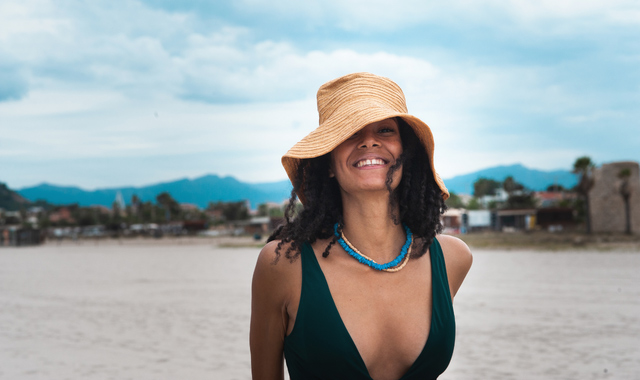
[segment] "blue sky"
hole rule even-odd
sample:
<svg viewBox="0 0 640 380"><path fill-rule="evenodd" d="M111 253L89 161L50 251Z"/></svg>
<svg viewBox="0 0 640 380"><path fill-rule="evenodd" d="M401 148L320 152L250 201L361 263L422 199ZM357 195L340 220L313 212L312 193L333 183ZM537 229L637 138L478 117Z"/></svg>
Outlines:
<svg viewBox="0 0 640 380"><path fill-rule="evenodd" d="M570 168L577 157L588 154L597 163L640 159L640 5L637 1L462 1L443 2L352 0L296 1L292 0L180 1L157 0L135 1L8 0L0 2L0 180L15 189L44 182L93 188L132 185L136 186L207 174L232 175L246 182L276 181L287 178L279 160L289 147L317 126L315 94L321 83L350 72L368 71L394 79L404 90L410 112L431 125L436 141L435 164L443 179L496 165L518 163L538 169Z"/></svg>

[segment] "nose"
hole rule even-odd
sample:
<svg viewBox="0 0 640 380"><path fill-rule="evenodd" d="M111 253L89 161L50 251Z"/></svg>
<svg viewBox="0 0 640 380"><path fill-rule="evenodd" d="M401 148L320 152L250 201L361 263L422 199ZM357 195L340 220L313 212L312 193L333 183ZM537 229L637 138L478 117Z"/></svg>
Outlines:
<svg viewBox="0 0 640 380"><path fill-rule="evenodd" d="M379 147L380 143L375 132L368 128L366 128L362 130L361 129L360 134L361 140L359 146L361 148Z"/></svg>

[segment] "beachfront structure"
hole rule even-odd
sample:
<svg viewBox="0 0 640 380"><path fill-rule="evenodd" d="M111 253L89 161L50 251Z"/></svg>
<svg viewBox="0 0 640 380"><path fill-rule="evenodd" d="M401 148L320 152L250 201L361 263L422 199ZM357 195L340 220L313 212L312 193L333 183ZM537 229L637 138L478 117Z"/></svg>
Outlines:
<svg viewBox="0 0 640 380"><path fill-rule="evenodd" d="M461 208L450 208L452 209L447 209L441 218L445 233L456 233L465 232L461 228L464 222L463 220L466 210Z"/></svg>
<svg viewBox="0 0 640 380"><path fill-rule="evenodd" d="M497 210L496 215L497 225L497 229L507 232L519 230L530 230L535 228L536 224L536 215L538 210L534 209L503 209L501 210Z"/></svg>
<svg viewBox="0 0 640 380"><path fill-rule="evenodd" d="M627 161L604 164L594 170L594 185L589 194L589 207L591 219L592 232L609 232L624 233L626 228L626 217L624 200L620 193L620 188L623 182L619 175L623 170L629 170L628 183L628 189L630 193L629 201L631 232L635 234L640 234L640 165L636 162Z"/></svg>
<svg viewBox="0 0 640 380"><path fill-rule="evenodd" d="M17 246L22 246L37 245L42 243L44 239L43 233L40 229L36 229L18 226L2 226L0 229L0 247Z"/></svg>
<svg viewBox="0 0 640 380"><path fill-rule="evenodd" d="M470 210L466 212L466 226L469 231L489 229L493 229L495 224L495 218L494 213L490 210Z"/></svg>
<svg viewBox="0 0 640 380"><path fill-rule="evenodd" d="M512 231L542 229L554 232L572 228L575 224L574 211L571 207L549 207L545 208L479 210L449 209L443 214L442 221L446 233L461 233L491 230L508 232Z"/></svg>
<svg viewBox="0 0 640 380"><path fill-rule="evenodd" d="M0 225L19 225L21 224L23 219L21 213L18 211L5 211L0 209Z"/></svg>
<svg viewBox="0 0 640 380"><path fill-rule="evenodd" d="M256 234L260 235L269 233L271 229L270 226L270 217L266 216L261 217L253 217L247 220L239 221L235 222L236 226L242 228L244 233L249 234Z"/></svg>
<svg viewBox="0 0 640 380"><path fill-rule="evenodd" d="M537 209L535 222L538 227L553 232L561 231L568 228L572 228L575 224L575 212L573 208L569 207L547 207Z"/></svg>

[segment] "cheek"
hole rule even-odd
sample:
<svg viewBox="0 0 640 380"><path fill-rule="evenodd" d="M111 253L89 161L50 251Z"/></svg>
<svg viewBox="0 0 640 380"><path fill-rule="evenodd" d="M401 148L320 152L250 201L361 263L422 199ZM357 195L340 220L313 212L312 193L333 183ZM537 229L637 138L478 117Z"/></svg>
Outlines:
<svg viewBox="0 0 640 380"><path fill-rule="evenodd" d="M398 141L396 145L395 143L395 150L394 148L395 153L394 155L396 159L403 153L403 149L401 141Z"/></svg>
<svg viewBox="0 0 640 380"><path fill-rule="evenodd" d="M346 149L343 149L343 144L334 149L330 154L330 168L335 174L335 171L345 164L348 158L348 153L346 153Z"/></svg>

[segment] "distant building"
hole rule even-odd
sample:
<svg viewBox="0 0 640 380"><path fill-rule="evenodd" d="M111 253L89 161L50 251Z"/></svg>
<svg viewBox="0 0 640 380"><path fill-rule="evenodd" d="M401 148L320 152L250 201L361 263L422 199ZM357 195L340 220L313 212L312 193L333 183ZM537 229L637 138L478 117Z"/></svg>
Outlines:
<svg viewBox="0 0 640 380"><path fill-rule="evenodd" d="M536 219L537 209L501 209L496 212L498 228L503 231L528 230L533 229L536 225Z"/></svg>
<svg viewBox="0 0 640 380"><path fill-rule="evenodd" d="M23 219L21 213L18 211L4 211L2 216L3 224L10 225L19 225L22 223Z"/></svg>
<svg viewBox="0 0 640 380"><path fill-rule="evenodd" d="M566 201L573 201L577 198L577 194L573 192L560 191L556 192L544 191L538 191L533 193L533 198L536 203L536 206L540 208L555 207L560 205Z"/></svg>
<svg viewBox="0 0 640 380"><path fill-rule="evenodd" d="M509 198L509 193L505 191L501 186L500 188L496 189L494 195L485 195L479 198L479 203L484 207L488 207L488 205L492 202L498 202L496 203L506 202Z"/></svg>
<svg viewBox="0 0 640 380"><path fill-rule="evenodd" d="M197 205L189 203L180 203L179 206L181 210L186 212L189 211L199 211L200 209Z"/></svg>
<svg viewBox="0 0 640 380"><path fill-rule="evenodd" d="M473 196L469 194L465 194L461 193L462 194L456 194L459 198L463 205L464 204L469 204L469 203L473 198Z"/></svg>
<svg viewBox="0 0 640 380"><path fill-rule="evenodd" d="M463 224L463 216L467 210L463 209L450 208L452 209L447 209L441 218L445 233L459 233L461 228Z"/></svg>
<svg viewBox="0 0 640 380"><path fill-rule="evenodd" d="M45 211L43 207L37 206L32 206L34 207L29 207L27 210L27 215L37 215L43 213Z"/></svg>
<svg viewBox="0 0 640 380"><path fill-rule="evenodd" d="M536 225L543 229L545 229L554 232L563 230L567 228L572 228L575 224L574 209L570 207L546 207L544 208L538 208L536 215Z"/></svg>
<svg viewBox="0 0 640 380"><path fill-rule="evenodd" d="M470 231L477 230L489 229L493 227L492 218L492 212L489 210L468 210L467 213L467 226Z"/></svg>
<svg viewBox="0 0 640 380"><path fill-rule="evenodd" d="M205 211L205 215L213 222L220 222L225 220L224 216L223 211L222 209L208 209Z"/></svg>
<svg viewBox="0 0 640 380"><path fill-rule="evenodd" d="M108 207L101 205L92 205L88 207L104 215L111 215L112 211Z"/></svg>
<svg viewBox="0 0 640 380"><path fill-rule="evenodd" d="M263 217L254 217L246 221L241 222L237 224L244 226L244 233L261 235L269 232L270 219L267 215Z"/></svg>
<svg viewBox="0 0 640 380"><path fill-rule="evenodd" d="M44 240L44 236L40 229L26 228L18 226L2 226L0 229L0 247L7 246L25 246L41 244Z"/></svg>
<svg viewBox="0 0 640 380"><path fill-rule="evenodd" d="M71 214L70 210L66 207L62 207L57 210L50 213L49 216L49 220L51 223L55 223L66 222L70 224L74 224L75 223L75 219L71 216Z"/></svg>
<svg viewBox="0 0 640 380"><path fill-rule="evenodd" d="M618 176L623 169L629 169L632 175L629 177L630 199L630 210L631 232L635 234L640 234L640 165L636 162L627 161L625 162L617 162L605 164L594 170L594 185L589 194L589 204L592 232L624 232L626 226L624 201L620 193L620 188L622 181Z"/></svg>

